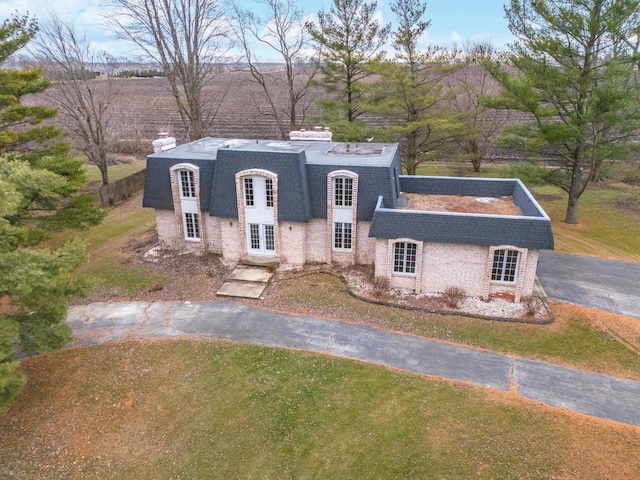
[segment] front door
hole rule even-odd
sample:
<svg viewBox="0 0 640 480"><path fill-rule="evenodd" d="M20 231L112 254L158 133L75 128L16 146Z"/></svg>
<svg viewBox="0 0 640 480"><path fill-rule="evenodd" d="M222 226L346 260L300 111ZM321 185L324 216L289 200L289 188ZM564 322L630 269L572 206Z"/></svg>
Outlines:
<svg viewBox="0 0 640 480"><path fill-rule="evenodd" d="M261 224L249 223L248 226L249 241L248 250L250 254L256 254L275 255L275 244L274 225L270 224Z"/></svg>
<svg viewBox="0 0 640 480"><path fill-rule="evenodd" d="M273 183L271 179L259 176L243 177L247 250L249 254L268 255L275 255L276 251L274 221L274 208Z"/></svg>

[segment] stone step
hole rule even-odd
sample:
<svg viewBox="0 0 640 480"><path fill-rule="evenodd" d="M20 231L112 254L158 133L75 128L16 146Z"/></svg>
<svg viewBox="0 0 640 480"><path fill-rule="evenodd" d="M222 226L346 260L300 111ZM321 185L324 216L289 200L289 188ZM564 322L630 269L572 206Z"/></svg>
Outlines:
<svg viewBox="0 0 640 480"><path fill-rule="evenodd" d="M220 288L216 294L218 296L243 298L258 299L266 287L268 283L250 282L225 281L221 288Z"/></svg>

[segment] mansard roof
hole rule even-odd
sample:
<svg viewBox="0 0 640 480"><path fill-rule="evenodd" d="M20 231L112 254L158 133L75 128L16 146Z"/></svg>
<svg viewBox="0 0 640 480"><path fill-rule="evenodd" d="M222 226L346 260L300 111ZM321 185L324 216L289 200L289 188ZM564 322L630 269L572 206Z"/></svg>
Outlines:
<svg viewBox="0 0 640 480"><path fill-rule="evenodd" d="M313 218L327 218L327 175L338 170L347 170L358 175L357 219L371 223L369 237L390 239L409 238L419 241L495 246L511 245L523 248L553 248L553 237L549 218L521 182L516 179L496 179L402 176L401 171L399 144L249 140L206 138L148 156L143 203L144 207L173 210L173 202L169 171L172 166L181 163L192 163L200 171L200 208L214 217L238 218L235 174L246 170L264 169L278 176L278 217L279 221L308 222ZM521 216L419 211L396 208L403 202L401 192L427 194L468 195L483 197L511 196L522 212Z"/></svg>

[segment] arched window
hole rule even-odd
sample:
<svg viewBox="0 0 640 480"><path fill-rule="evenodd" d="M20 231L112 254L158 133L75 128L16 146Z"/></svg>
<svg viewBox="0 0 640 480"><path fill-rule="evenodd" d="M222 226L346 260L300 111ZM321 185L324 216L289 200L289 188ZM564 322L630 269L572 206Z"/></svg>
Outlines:
<svg viewBox="0 0 640 480"><path fill-rule="evenodd" d="M354 225L356 216L357 186L358 174L345 170L340 170L329 173L327 180L328 184L330 211L327 212L331 230L331 249L334 251L352 251L355 239L355 232Z"/></svg>
<svg viewBox="0 0 640 480"><path fill-rule="evenodd" d="M178 208L182 218L182 224L184 239L191 241L201 241L201 221L199 213L199 202L197 197L199 189L199 168L193 164L184 163L176 165L171 168L171 172L172 182L179 195L180 205L174 205L174 208Z"/></svg>
<svg viewBox="0 0 640 480"><path fill-rule="evenodd" d="M253 255L276 255L277 241L278 232L277 227L277 174L261 169L250 169L236 173L236 185L239 190L237 199L239 213L242 219L241 234L245 236L246 253Z"/></svg>

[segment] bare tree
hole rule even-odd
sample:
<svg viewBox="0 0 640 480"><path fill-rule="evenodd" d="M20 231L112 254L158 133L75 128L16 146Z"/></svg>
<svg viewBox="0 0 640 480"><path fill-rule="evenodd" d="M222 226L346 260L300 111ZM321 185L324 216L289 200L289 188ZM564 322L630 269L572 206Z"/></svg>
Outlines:
<svg viewBox="0 0 640 480"><path fill-rule="evenodd" d="M38 60L46 70L54 85L48 92L51 99L63 114L64 127L70 134L76 148L88 157L89 162L95 164L100 170L103 184L108 184L108 154L113 142L112 129L113 124L112 107L117 94L114 83L111 79L95 80L99 69L105 74L111 61L107 54L95 51L87 40L85 35L77 32L73 24L63 21L53 13L49 19L41 23L39 34L33 48Z"/></svg>
<svg viewBox="0 0 640 480"><path fill-rule="evenodd" d="M485 66L485 60L489 60L495 56L496 52L491 44L484 42L467 42L461 48L457 66L443 80L444 87L448 92L449 106L458 116L463 127L461 133L456 139L458 146L471 162L475 172L480 172L482 162L494 138L502 129L508 118L508 109L506 115L500 115L495 112L490 112L488 108L483 105L482 100L486 95L496 95L500 88L498 84Z"/></svg>
<svg viewBox="0 0 640 480"><path fill-rule="evenodd" d="M203 91L225 59L230 47L230 33L225 10L219 0L108 0L117 11L105 15L106 22L120 39L133 42L152 58L160 64L167 77L187 138L193 140L204 137L211 126L230 85L215 94Z"/></svg>
<svg viewBox="0 0 640 480"><path fill-rule="evenodd" d="M282 138L288 138L288 133L303 126L308 111L313 104L316 96L311 93L310 88L319 68L316 58L307 56L306 52L311 37L305 27L304 13L295 0L259 0L267 9L267 16L261 17L249 9L243 8L236 3L233 7L235 20L234 31L244 52L244 59L247 63L253 81L258 84L268 105L268 112L262 112L273 117ZM254 49L254 45L262 46L274 54L278 63L282 62L284 72L260 62ZM286 90L286 103L279 102L278 94Z"/></svg>

